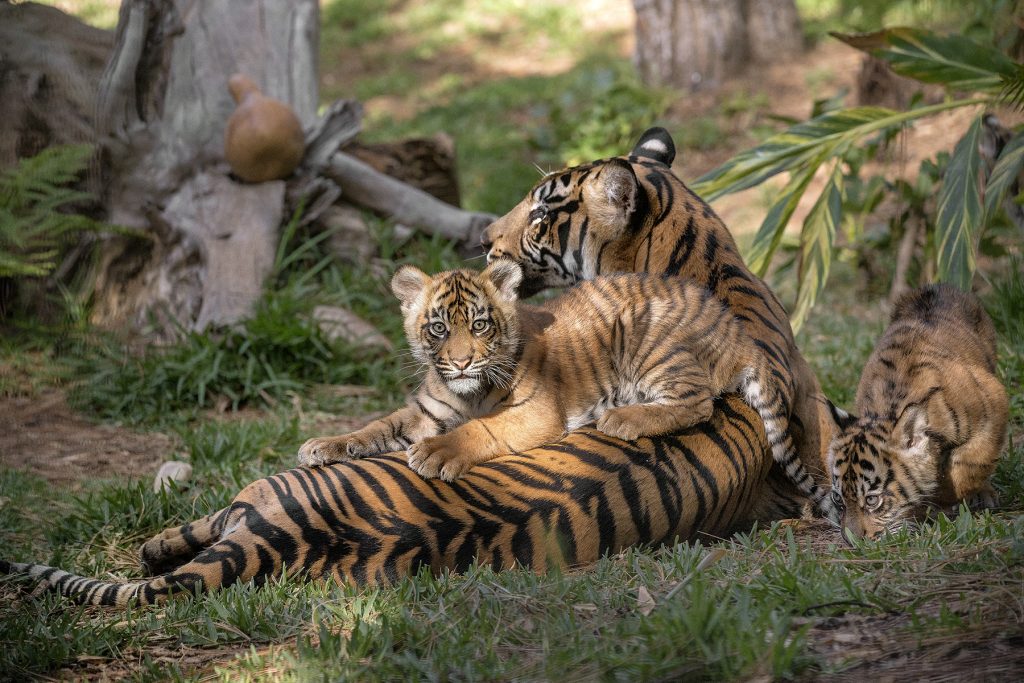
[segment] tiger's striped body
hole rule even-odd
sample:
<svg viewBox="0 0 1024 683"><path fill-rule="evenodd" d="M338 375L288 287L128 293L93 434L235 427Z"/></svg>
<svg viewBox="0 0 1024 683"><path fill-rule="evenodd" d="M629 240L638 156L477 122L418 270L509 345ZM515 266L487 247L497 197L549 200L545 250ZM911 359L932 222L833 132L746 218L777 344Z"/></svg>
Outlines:
<svg viewBox="0 0 1024 683"><path fill-rule="evenodd" d="M683 278L625 274L586 281L538 307L515 302L523 271L512 261L495 261L481 273L464 270L447 272L431 277L408 265L397 271L392 286L401 301L412 355L427 366L427 377L407 406L351 434L310 440L300 450L300 464L318 465L342 459L407 449L411 468L425 476L453 480L475 465L501 455L533 448L554 441L573 429L595 422L601 433L627 440L679 431L711 417L714 400L727 391L741 390L764 420L770 444L785 440L785 423L771 411L781 393L765 359L724 304L704 288Z"/></svg>
<svg viewBox="0 0 1024 683"><path fill-rule="evenodd" d="M166 573L146 581L99 582L38 565L0 562L0 571L28 573L78 601L112 605L160 602L171 593L223 587L239 581L264 581L282 569L357 583L393 580L421 567L462 569L475 560L502 568L516 564L539 570L552 566L584 564L625 547L724 534L752 523L799 511L798 498L774 467L760 416L735 395L717 402L711 418L682 433L626 442L586 429L574 432L554 444L480 464L454 482L423 478L407 466L405 454L372 456L311 469L299 468L259 480L245 488L228 508L194 523L163 532L143 546L143 562ZM748 327L763 319L764 330L750 335L775 363L799 361L790 351L784 314L769 290L746 270L724 225L657 160L635 157L645 191L631 217L631 238L625 248L596 246L576 225L577 279L622 269L686 275L711 288ZM802 453L816 448L818 433L812 410L799 403L817 395L813 379L803 378L800 365L780 374L794 383L796 403L789 426ZM567 231L559 220L553 228L560 236ZM529 282L552 283L528 274Z"/></svg>
<svg viewBox="0 0 1024 683"><path fill-rule="evenodd" d="M40 565L0 562L0 571L26 573L80 602L105 605L148 604L164 601L170 595L224 587L240 581L262 582L281 573L281 569L355 584L390 583L425 566L435 571L464 569L475 561L501 568L521 566L537 570L586 564L627 547L696 538L701 532L717 538L751 523L750 504L771 463L759 418L741 400L730 396L719 403L710 420L680 434L625 443L588 428L575 432L553 445L481 463L455 482L421 478L406 465L404 454L373 456L312 469L296 468L249 484L226 509L187 525L160 533L141 547L144 565L169 572L148 580L113 582L88 579Z"/></svg>
<svg viewBox="0 0 1024 683"><path fill-rule="evenodd" d="M823 514L838 522L838 512L827 495L828 481L825 460L833 423L828 402L794 341L786 312L766 284L747 269L727 228L709 206L670 171L675 146L664 129L647 130L630 156L606 159L548 174L514 209L490 226L482 237L489 259L510 258L523 264L526 275L522 292L528 294L549 287L565 287L580 281L617 272L641 272L659 275L681 275L706 287L722 300L743 324L745 333L759 346L783 392L771 407L774 421L785 429L786 440L772 442L773 454L779 463L763 492L760 507L764 518L799 515L804 496L815 502Z"/></svg>
<svg viewBox="0 0 1024 683"><path fill-rule="evenodd" d="M988 480L994 470L1006 436L1009 409L1007 392L996 376L995 329L977 298L947 285L935 285L905 293L896 304L892 320L865 367L857 391L856 410L860 417L848 419L833 441L829 456L834 499L842 506L844 528L856 537L875 537L924 516L931 506L946 507L974 499L992 505L995 497Z"/></svg>

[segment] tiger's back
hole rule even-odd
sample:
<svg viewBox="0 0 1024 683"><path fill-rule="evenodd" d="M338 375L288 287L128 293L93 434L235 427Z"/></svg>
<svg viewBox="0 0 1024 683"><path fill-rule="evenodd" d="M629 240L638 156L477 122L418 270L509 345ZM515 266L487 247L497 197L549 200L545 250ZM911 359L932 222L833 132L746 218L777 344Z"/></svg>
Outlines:
<svg viewBox="0 0 1024 683"><path fill-rule="evenodd" d="M905 293L896 304L890 323L865 366L857 391L856 410L859 418L836 435L830 454L834 490L843 497L846 525L856 535L875 535L926 513L929 506L948 506L977 497L991 503L994 495L988 481L995 467L1006 436L1009 409L1007 392L996 376L996 339L994 326L975 296L946 285L935 285Z"/></svg>

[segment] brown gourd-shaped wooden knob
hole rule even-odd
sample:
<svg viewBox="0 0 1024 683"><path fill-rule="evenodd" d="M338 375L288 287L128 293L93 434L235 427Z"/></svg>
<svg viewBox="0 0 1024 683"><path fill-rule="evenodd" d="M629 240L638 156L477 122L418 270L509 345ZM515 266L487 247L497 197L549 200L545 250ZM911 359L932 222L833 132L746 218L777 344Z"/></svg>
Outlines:
<svg viewBox="0 0 1024 683"><path fill-rule="evenodd" d="M291 174L299 164L304 154L305 142L301 123L292 109L281 101L264 96L254 81L243 74L234 74L229 81L229 89L237 107L227 121L225 136L225 158L236 175L249 182L260 182L284 178Z"/></svg>

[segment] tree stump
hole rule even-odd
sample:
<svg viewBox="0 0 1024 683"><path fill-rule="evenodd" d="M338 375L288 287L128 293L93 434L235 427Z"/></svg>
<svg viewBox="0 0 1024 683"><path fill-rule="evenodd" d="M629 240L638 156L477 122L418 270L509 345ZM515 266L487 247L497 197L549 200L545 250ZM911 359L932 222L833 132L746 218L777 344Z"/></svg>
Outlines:
<svg viewBox="0 0 1024 683"><path fill-rule="evenodd" d="M173 336L176 330L234 323L250 313L271 268L285 205L284 181L245 184L230 177L223 156L225 123L235 107L226 84L233 73L247 74L268 95L289 104L305 127L316 121L317 94L316 67L319 13L317 0L222 0L196 3L183 0L126 0L121 7L114 51L99 88L97 130L105 164L105 201L110 222L138 230L146 239L112 239L106 247L97 276L93 321L102 326L142 328L155 321L157 335Z"/></svg>

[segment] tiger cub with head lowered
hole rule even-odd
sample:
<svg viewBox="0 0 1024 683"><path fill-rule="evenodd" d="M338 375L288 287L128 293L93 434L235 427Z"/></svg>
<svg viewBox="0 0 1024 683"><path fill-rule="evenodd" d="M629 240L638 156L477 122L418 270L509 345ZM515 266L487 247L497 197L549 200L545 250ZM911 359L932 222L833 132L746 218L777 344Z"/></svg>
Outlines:
<svg viewBox="0 0 1024 683"><path fill-rule="evenodd" d="M401 267L392 280L392 289L400 301L412 355L427 367L426 378L407 406L348 435L308 440L299 451L299 463L310 466L398 450L407 450L409 466L425 477L456 478L478 463L554 441L567 431L592 422L607 435L627 440L679 431L710 418L714 399L729 389L740 389L765 422L769 440L788 427L778 416L779 390L763 354L743 332L741 322L707 289L685 278L626 274L583 282L563 295L536 307L517 302L523 272L519 263L498 259L481 272L457 270L430 277L412 266Z"/></svg>
<svg viewBox="0 0 1024 683"><path fill-rule="evenodd" d="M947 285L935 285L908 292L897 301L891 321L863 371L856 395L856 410L860 416L843 419L831 445L829 459L832 474L833 500L841 509L844 529L853 536L874 538L924 516L931 506L946 507L965 500L994 505L994 492L989 482L1007 434L1008 394L996 376L996 343L994 326L976 297Z"/></svg>

